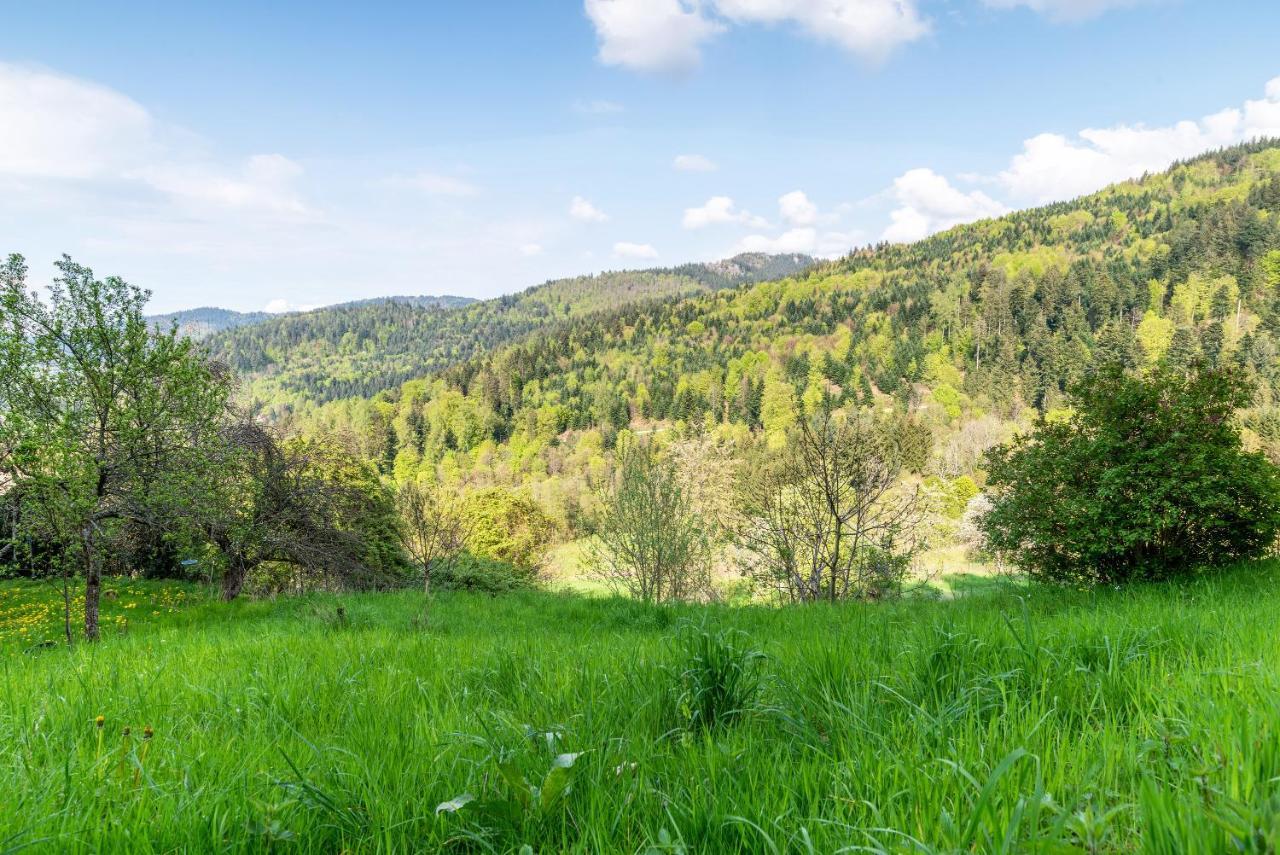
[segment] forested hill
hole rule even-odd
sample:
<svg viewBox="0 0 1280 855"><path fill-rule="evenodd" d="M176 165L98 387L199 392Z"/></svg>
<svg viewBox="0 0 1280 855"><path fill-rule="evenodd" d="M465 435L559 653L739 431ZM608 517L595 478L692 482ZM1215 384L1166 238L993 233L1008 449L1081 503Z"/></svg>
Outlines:
<svg viewBox="0 0 1280 855"><path fill-rule="evenodd" d="M193 339L200 340L222 331L269 320L273 316L265 312L243 312L213 307L202 307L158 315L149 316L148 320L158 329L167 329L176 322L180 334Z"/></svg>
<svg viewBox="0 0 1280 855"><path fill-rule="evenodd" d="M1061 406L1067 386L1101 358L1142 365L1231 361L1259 380L1258 406L1248 422L1259 442L1280 443L1274 398L1278 381L1276 343L1280 330L1280 147L1274 142L1241 146L1181 163L1164 173L1116 185L1088 197L963 226L913 244L876 247L796 276L679 300L640 304L572 319L552 332L538 332L389 394L296 408L304 423L352 431L399 477L427 469L447 477L529 484L568 476L601 453L623 427L700 425L719 437L781 436L800 414L827 400L896 407L908 428L929 438L920 468L953 476L977 468L979 454L1010 420Z"/></svg>
<svg viewBox="0 0 1280 855"><path fill-rule="evenodd" d="M540 329L555 330L571 319L639 303L714 291L794 274L813 264L813 258L798 254L774 255L751 253L716 262L688 264L673 268L611 272L551 281L502 298L464 304L408 298L376 299L276 317L266 322L228 330L209 339L210 351L250 379L253 393L270 401L323 401L352 396L367 396L467 360Z"/></svg>

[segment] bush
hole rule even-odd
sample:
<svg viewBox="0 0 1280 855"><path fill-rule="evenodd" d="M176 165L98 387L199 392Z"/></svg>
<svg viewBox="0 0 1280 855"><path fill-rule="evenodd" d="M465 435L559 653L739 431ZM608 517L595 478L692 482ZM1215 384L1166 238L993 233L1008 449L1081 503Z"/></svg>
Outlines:
<svg viewBox="0 0 1280 855"><path fill-rule="evenodd" d="M474 491L463 500L462 513L467 550L477 557L493 559L528 569L536 566L553 534L553 525L541 508L527 495L495 487Z"/></svg>
<svg viewBox="0 0 1280 855"><path fill-rule="evenodd" d="M446 564L441 565L433 576L433 587L437 590L466 590L496 595L533 587L535 582L534 573L506 562L464 553Z"/></svg>
<svg viewBox="0 0 1280 855"><path fill-rule="evenodd" d="M1090 377L1072 391L1076 411L1066 421L1040 422L1032 433L988 453L991 507L981 524L990 547L1006 554L1031 575L1056 582L1112 583L1177 576L1197 568L1261 556L1271 548L1280 529L1280 473L1262 454L1244 452L1233 412L1250 401L1250 386L1237 374L1227 370L1204 370L1187 375L1163 370L1143 379L1109 368Z"/></svg>

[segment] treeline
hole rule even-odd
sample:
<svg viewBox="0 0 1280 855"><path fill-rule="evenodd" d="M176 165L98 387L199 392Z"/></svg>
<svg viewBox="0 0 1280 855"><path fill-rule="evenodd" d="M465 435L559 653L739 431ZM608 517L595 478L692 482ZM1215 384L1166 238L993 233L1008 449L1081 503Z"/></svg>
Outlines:
<svg viewBox="0 0 1280 855"><path fill-rule="evenodd" d="M325 401L353 396L366 397L471 358L525 336L533 330L556 327L568 319L609 311L619 306L722 289L793 273L813 263L804 255L743 254L720 262L690 264L668 269L610 272L543 283L518 294L476 303L461 303L455 298L368 300L279 318L222 332L209 340L210 351L246 377L255 393L269 400Z"/></svg>

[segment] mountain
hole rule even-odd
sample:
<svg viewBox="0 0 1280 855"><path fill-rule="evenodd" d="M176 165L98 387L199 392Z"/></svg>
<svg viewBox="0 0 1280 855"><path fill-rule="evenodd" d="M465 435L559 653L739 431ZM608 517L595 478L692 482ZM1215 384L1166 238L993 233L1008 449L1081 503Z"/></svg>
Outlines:
<svg viewBox="0 0 1280 855"><path fill-rule="evenodd" d="M450 295L423 295L419 296L390 296L369 298L341 303L324 308L338 309L355 308L382 303L391 303L422 308L439 308L448 309L459 308L477 302L474 298Z"/></svg>
<svg viewBox="0 0 1280 855"><path fill-rule="evenodd" d="M716 262L688 264L673 268L610 272L550 281L518 293L490 300L463 303L464 298L384 298L275 317L263 323L227 330L208 339L209 349L249 379L252 394L274 402L325 401L353 396L367 396L399 386L404 381L449 367L538 330L556 330L572 319L627 306L732 288L804 270L815 260L800 254L774 255L751 253Z"/></svg>
<svg viewBox="0 0 1280 855"><path fill-rule="evenodd" d="M204 339L215 333L265 321L274 316L264 312L253 312L245 313L214 307L203 307L164 314L149 316L149 319L156 328L167 329L176 322L180 335L198 340Z"/></svg>
<svg viewBox="0 0 1280 855"><path fill-rule="evenodd" d="M919 448L918 469L944 478L981 474L981 453L1015 425L1063 406L1069 384L1104 359L1136 370L1157 364L1181 369L1196 360L1235 365L1258 381L1257 405L1244 416L1250 442L1280 453L1280 144L1264 141L1215 152L1083 198L965 225L909 245L881 245L774 280L580 312L556 301L570 286L548 287L448 314L450 336L477 338L484 346L415 364L448 366L379 394L354 393L328 403L281 396L300 424L348 433L398 478L428 472L448 480L526 485L571 521L578 495L615 435L623 429L702 431L723 442L781 441L789 424L826 400L896 412L904 441Z"/></svg>

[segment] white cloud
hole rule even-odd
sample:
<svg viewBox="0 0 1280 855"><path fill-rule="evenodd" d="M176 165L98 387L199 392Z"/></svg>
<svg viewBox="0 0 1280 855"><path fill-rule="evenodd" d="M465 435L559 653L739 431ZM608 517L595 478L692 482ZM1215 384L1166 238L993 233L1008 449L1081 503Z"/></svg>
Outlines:
<svg viewBox="0 0 1280 855"><path fill-rule="evenodd" d="M682 154L675 157L673 161L673 168L680 171L695 172L710 172L718 169L718 165L707 157L697 154Z"/></svg>
<svg viewBox="0 0 1280 855"><path fill-rule="evenodd" d="M866 233L859 229L854 229L847 232L832 231L821 234L812 253L818 257L831 258L844 255L856 247L867 242Z"/></svg>
<svg viewBox="0 0 1280 855"><path fill-rule="evenodd" d="M1078 21L1098 16L1114 9L1129 8L1154 2L1161 0L983 0L986 6L998 9L1009 9L1023 7L1042 14L1055 22Z"/></svg>
<svg viewBox="0 0 1280 855"><path fill-rule="evenodd" d="M591 202L580 196L575 196L571 202L569 210L570 217L585 222L604 222L609 219L608 215L594 206Z"/></svg>
<svg viewBox="0 0 1280 855"><path fill-rule="evenodd" d="M429 172L419 172L414 175L394 178L392 182L398 185L418 190L429 195L461 198L474 196L478 194L479 190L476 186L464 180L451 176Z"/></svg>
<svg viewBox="0 0 1280 855"><path fill-rule="evenodd" d="M108 176L144 162L157 148L154 122L146 110L131 99L99 85L43 71L0 63L0 173L16 176L79 179Z"/></svg>
<svg viewBox="0 0 1280 855"><path fill-rule="evenodd" d="M603 64L621 66L642 71L683 72L691 70L700 63L700 44L722 30L722 26L703 16L700 9L681 0L585 0L585 10L595 29L599 43L598 58Z"/></svg>
<svg viewBox="0 0 1280 855"><path fill-rule="evenodd" d="M1198 120L1184 120L1168 126L1123 125L1102 129L1084 129L1073 138L1049 132L1024 141L1023 149L997 178L1013 198L1037 203L1070 198L1097 190L1108 184L1165 169L1174 161L1257 137L1280 136L1280 76L1267 83L1263 100L1247 100L1241 107L1223 110Z"/></svg>
<svg viewBox="0 0 1280 855"><path fill-rule="evenodd" d="M742 239L734 252L795 253L809 253L815 250L818 239L817 231L809 226L789 230L774 238L759 234L750 235Z"/></svg>
<svg viewBox="0 0 1280 855"><path fill-rule="evenodd" d="M686 229L698 229L712 225L733 223L746 224L759 228L767 226L767 221L744 210L737 209L732 198L725 196L715 196L699 207L685 209L681 225Z"/></svg>
<svg viewBox="0 0 1280 855"><path fill-rule="evenodd" d="M320 307L315 304L297 304L283 298L277 298L270 301L263 307L262 311L271 314L280 314L290 312L304 312L311 311Z"/></svg>
<svg viewBox="0 0 1280 855"><path fill-rule="evenodd" d="M598 57L602 63L646 71L688 72L700 63L702 44L727 29L729 24L793 24L812 39L829 42L870 62L882 62L895 48L923 37L931 27L917 9L917 0L704 0L585 0L585 10L594 27L600 45Z"/></svg>
<svg viewBox="0 0 1280 855"><path fill-rule="evenodd" d="M291 185L303 172L300 165L279 154L257 154L236 165L209 160L190 136L158 124L145 108L123 95L97 84L41 70L0 63L0 175L19 179L67 181L83 186L94 183L159 194L191 211L206 213L219 209L251 210L294 217L311 213Z"/></svg>
<svg viewBox="0 0 1280 855"><path fill-rule="evenodd" d="M643 259L653 259L658 257L658 252L651 244L641 244L629 242L618 242L613 245L613 251L615 255L622 258Z"/></svg>
<svg viewBox="0 0 1280 855"><path fill-rule="evenodd" d="M778 199L781 218L791 227L776 235L752 234L740 240L732 252L801 253L828 258L846 254L852 247L866 242L866 234L858 229L843 231L829 228L838 224L846 214L851 212L852 206L843 203L831 212L823 212L801 191L797 190L783 195ZM754 217L750 225L768 225ZM819 224L829 226L827 231L818 230Z"/></svg>
<svg viewBox="0 0 1280 855"><path fill-rule="evenodd" d="M543 246L537 243L531 242L521 245L519 248L521 255L528 257L533 257L541 255L544 251Z"/></svg>
<svg viewBox="0 0 1280 855"><path fill-rule="evenodd" d="M952 186L946 178L925 167L908 171L894 180L892 194L899 206L890 215L892 222L882 235L885 240L896 242L913 241L962 223L1007 213L1005 206L980 191L965 193Z"/></svg>
<svg viewBox="0 0 1280 855"><path fill-rule="evenodd" d="M130 174L139 177L152 187L169 195L184 205L213 206L235 209L250 209L297 216L310 216L313 212L296 194L292 186L293 181L302 174L302 167L281 154L251 156L237 172L221 167L173 163L163 163L138 169Z"/></svg>
<svg viewBox="0 0 1280 855"><path fill-rule="evenodd" d="M781 196L778 201L781 215L787 222L797 226L805 226L814 224L818 218L818 210L815 204L810 201L804 192L797 190Z"/></svg>
<svg viewBox="0 0 1280 855"><path fill-rule="evenodd" d="M734 22L771 24L792 23L814 39L831 42L871 62L882 62L896 47L917 40L929 32L929 24L920 14L915 0L715 0L715 8L725 17Z"/></svg>

